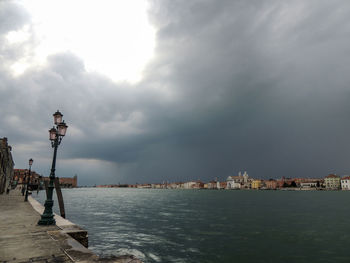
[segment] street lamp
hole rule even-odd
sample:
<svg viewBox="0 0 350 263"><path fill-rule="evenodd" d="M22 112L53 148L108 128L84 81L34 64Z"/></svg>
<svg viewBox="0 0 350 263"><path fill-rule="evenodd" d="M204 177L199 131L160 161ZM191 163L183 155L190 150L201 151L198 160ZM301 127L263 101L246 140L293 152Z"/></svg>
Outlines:
<svg viewBox="0 0 350 263"><path fill-rule="evenodd" d="M52 210L53 202L52 198L53 194L55 175L55 167L56 163L57 149L66 133L68 127L62 119L63 115L57 110L53 115L54 119L54 123L56 127L55 126L49 130L49 138L51 142L51 145L54 150L52 164L51 171L49 179L50 179L48 187L47 198L44 205L45 207L44 213L41 216L41 218L38 223L40 225L55 225L55 221Z"/></svg>
<svg viewBox="0 0 350 263"><path fill-rule="evenodd" d="M29 172L27 182L25 197L24 201L28 201L28 188L30 183L31 175L31 167L33 163L33 159L31 159L33 158L29 159Z"/></svg>

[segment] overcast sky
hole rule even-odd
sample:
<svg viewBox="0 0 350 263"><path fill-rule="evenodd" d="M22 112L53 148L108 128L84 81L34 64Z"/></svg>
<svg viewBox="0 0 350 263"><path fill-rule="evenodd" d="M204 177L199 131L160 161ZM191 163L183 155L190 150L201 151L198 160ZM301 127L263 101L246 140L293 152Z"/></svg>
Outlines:
<svg viewBox="0 0 350 263"><path fill-rule="evenodd" d="M88 10L82 6L72 10L68 2L56 12L61 21L70 16L68 28L76 28L70 35L78 38L77 42L70 42L64 37L54 41L58 46L42 54L40 64L38 47L46 40L36 23L31 9L24 2L1 0L0 8L0 137L8 137L13 153L16 168L28 168L28 158L34 158L33 170L48 177L52 158L52 151L47 132L52 126L52 114L59 109L69 127L66 136L59 147L56 174L62 177L77 174L80 185L198 180L207 181L217 177L221 180L245 170L250 176L256 178L307 177L323 177L330 173L350 174L350 1L307 0L283 1L278 0L224 1L183 1L163 0L147 2L146 8L114 7L133 19L124 23L113 20L114 9L99 1L96 7ZM52 35L61 36L56 32L65 25L41 22ZM135 26L130 26L141 15L132 11L144 12L145 19ZM110 10L111 19L100 22L105 10ZM88 38L79 38L81 32L87 32ZM93 67L99 63L112 67ZM139 37L130 41L127 35ZM83 17L88 18L89 24L84 24ZM44 5L40 12L46 13ZM108 47L109 39L114 44ZM71 10L67 16L64 10ZM123 64L128 71L123 72Z"/></svg>

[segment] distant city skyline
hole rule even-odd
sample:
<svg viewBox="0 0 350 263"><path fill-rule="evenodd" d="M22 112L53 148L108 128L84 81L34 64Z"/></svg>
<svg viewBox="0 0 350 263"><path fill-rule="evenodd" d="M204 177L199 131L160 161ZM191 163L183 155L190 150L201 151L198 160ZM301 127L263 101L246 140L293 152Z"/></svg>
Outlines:
<svg viewBox="0 0 350 263"><path fill-rule="evenodd" d="M52 126L52 114L59 109L69 127L58 152L56 175L60 177L71 177L77 174L81 185L124 183L128 184L167 181L211 180L216 177L223 178L246 170L252 178L310 177L322 178L329 174L350 175L349 101L350 97L349 53L350 3L344 0L335 2L310 0L284 1L274 0L252 1L178 1L164 0L115 2L117 1L73 1L39 1L15 0L0 2L0 117L0 137L8 138L16 168L26 169L29 157L35 159L32 169L47 177L50 172L52 152L47 132Z"/></svg>

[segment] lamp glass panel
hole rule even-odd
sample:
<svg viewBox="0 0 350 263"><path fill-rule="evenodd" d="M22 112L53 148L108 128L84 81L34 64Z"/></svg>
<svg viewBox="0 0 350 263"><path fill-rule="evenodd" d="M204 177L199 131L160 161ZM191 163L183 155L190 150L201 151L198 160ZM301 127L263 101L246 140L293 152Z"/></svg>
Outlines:
<svg viewBox="0 0 350 263"><path fill-rule="evenodd" d="M55 140L56 138L56 129L52 128L53 129L49 130L50 138L50 140Z"/></svg>
<svg viewBox="0 0 350 263"><path fill-rule="evenodd" d="M60 123L59 125L58 123L58 132L60 136L65 136L66 132L68 126L64 123Z"/></svg>
<svg viewBox="0 0 350 263"><path fill-rule="evenodd" d="M60 115L55 115L54 118L54 122L56 125L62 121L62 116Z"/></svg>
<svg viewBox="0 0 350 263"><path fill-rule="evenodd" d="M62 122L62 119L63 115L58 111L53 115L54 117L54 124L58 125L58 124Z"/></svg>

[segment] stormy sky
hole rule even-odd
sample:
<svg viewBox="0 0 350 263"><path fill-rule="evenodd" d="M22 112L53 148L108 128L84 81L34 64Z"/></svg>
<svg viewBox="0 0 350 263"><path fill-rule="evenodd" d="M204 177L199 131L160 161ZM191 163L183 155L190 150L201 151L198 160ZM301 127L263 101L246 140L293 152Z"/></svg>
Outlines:
<svg viewBox="0 0 350 263"><path fill-rule="evenodd" d="M35 48L43 41L35 28L31 11L20 1L1 0L0 8L0 137L8 137L13 153L16 168L27 168L29 157L34 159L33 169L47 177L51 166L52 150L48 138L48 129L52 127L52 114L59 108L69 128L58 150L57 176L77 176L80 185L199 180L208 181L216 177L221 180L240 171L247 171L250 176L256 178L305 177L323 177L330 173L350 174L350 5L348 1L305 0L285 1L275 0L183 1L161 0L148 2L146 13L149 24L154 30L154 46L138 80L119 80L109 73L89 69L83 54L68 46L47 55L42 65L30 64ZM108 33L104 40L100 35L90 36L99 42L101 55L109 37L120 34L101 27L97 20L105 3L100 1L101 9L95 8L90 16L99 31ZM9 34L22 30L26 29L26 37L18 41L10 41ZM14 64L25 59L28 65L21 74L14 74ZM130 51L124 53L133 56L146 44L140 38ZM118 40L109 55L111 60L118 59ZM85 9L81 8L74 13L77 22L84 15ZM136 35L141 34L135 26L129 30ZM81 23L82 30L90 31ZM54 34L59 26L51 29ZM130 8L124 12L134 12Z"/></svg>

